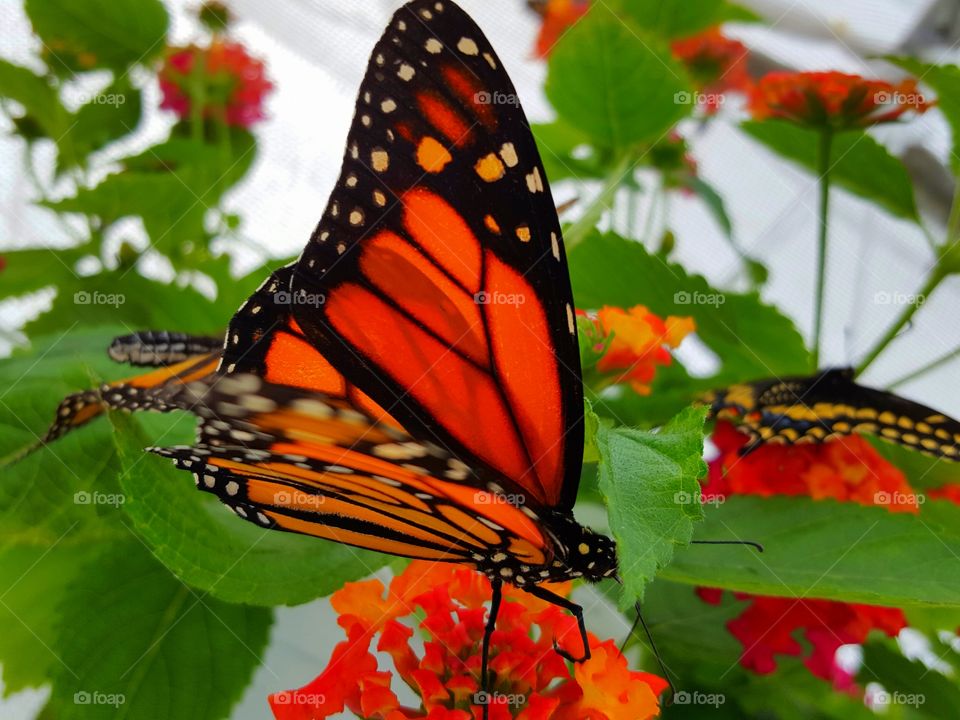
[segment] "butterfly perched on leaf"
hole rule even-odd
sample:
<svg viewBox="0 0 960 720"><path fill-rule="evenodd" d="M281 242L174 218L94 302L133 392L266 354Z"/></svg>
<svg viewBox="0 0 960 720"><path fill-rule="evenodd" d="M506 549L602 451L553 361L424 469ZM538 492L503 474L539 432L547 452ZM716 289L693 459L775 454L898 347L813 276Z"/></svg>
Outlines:
<svg viewBox="0 0 960 720"><path fill-rule="evenodd" d="M188 409L200 418L198 438L193 446L151 449L193 473L200 489L214 494L240 517L259 526L310 535L402 556L471 565L492 578L494 591L486 648L505 581L569 610L578 618L584 657L590 655L580 607L542 587L545 582L580 578L596 581L617 575L614 541L579 525L571 514L580 477L584 440L582 383L574 308L559 222L539 154L510 78L478 26L448 0L415 0L399 9L374 49L361 87L338 181L322 217L298 261L275 271L237 311L217 351L205 340L178 336L176 348L199 351L184 358L156 335L142 333L119 342L118 357L159 366L152 374L70 398L57 432L82 424L106 408Z"/></svg>
<svg viewBox="0 0 960 720"><path fill-rule="evenodd" d="M786 444L823 442L837 436L858 433L874 435L929 455L955 461L960 460L960 422L938 411L888 392L873 389L855 383L852 368L826 369L815 376L769 379L734 385L711 393L704 399L711 404L712 417L734 421L740 431L750 436L750 441L740 452L746 453L764 444Z"/></svg>

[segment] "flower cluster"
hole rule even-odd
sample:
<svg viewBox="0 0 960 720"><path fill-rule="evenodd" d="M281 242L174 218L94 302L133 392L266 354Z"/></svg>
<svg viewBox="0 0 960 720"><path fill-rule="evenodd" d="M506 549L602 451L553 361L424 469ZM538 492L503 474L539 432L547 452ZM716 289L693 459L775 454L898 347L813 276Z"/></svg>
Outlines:
<svg viewBox="0 0 960 720"><path fill-rule="evenodd" d="M657 366L671 365L672 357L668 349L678 347L684 338L696 328L692 318L672 316L662 319L648 310L645 306L638 305L628 309L606 306L592 314L578 311L580 330L595 359L595 369L613 383L629 383L634 391L642 395L648 395L651 391L650 384L654 378ZM591 365L589 356L586 364Z"/></svg>
<svg viewBox="0 0 960 720"><path fill-rule="evenodd" d="M551 51L566 31L589 10L590 0L546 0L536 6L542 17L542 24L535 45L535 55L540 58L547 58Z"/></svg>
<svg viewBox="0 0 960 720"><path fill-rule="evenodd" d="M266 77L263 62L249 55L242 45L215 37L207 48L193 45L181 48L171 48L158 77L163 96L161 107L172 111L185 120L197 109L202 118L218 120L230 126L248 127L264 117L263 102L272 85Z"/></svg>
<svg viewBox="0 0 960 720"><path fill-rule="evenodd" d="M918 498L901 471L889 463L864 439L858 436L841 437L822 444L763 446L742 457L738 452L748 439L727 421L719 421L714 431L713 441L719 451L718 457L711 463L704 493L721 496L733 494L807 496L819 499L827 498L866 505L882 505L891 512L918 513ZM835 663L836 651L842 644L863 643L871 630L879 630L894 638L907 624L901 609L847 603L828 600L761 596L738 593L734 597L750 602L745 611L727 624L727 628L741 643L744 649L740 662L743 667L761 674L771 673L777 668L776 655L803 656L804 648L796 639L797 631L802 631L811 648L803 662L815 676L833 682L839 689L856 690L851 675ZM701 587L697 592L705 602L720 603L723 590Z"/></svg>
<svg viewBox="0 0 960 720"><path fill-rule="evenodd" d="M805 496L817 499L830 499L867 505L882 505L892 512L919 512L918 497L901 471L884 459L868 441L857 435L839 437L825 443L800 445L764 445L741 457L739 451L748 439L729 422L721 421L716 424L712 439L720 454L710 465L705 493L723 496L731 494Z"/></svg>
<svg viewBox="0 0 960 720"><path fill-rule="evenodd" d="M589 637L592 659L571 668L553 649L553 639L570 652L580 653L577 623L562 610L507 585L491 642L490 669L492 680L487 695L480 688L481 643L485 627L485 602L492 596L488 578L470 569L451 565L414 561L385 588L378 579L348 584L330 598L347 638L336 646L326 669L315 680L300 689L271 695L270 702L276 720L319 720L346 710L369 720L471 720L482 717L482 704L488 704L490 720L642 720L659 715L658 697L667 684L657 676L630 670L613 642ZM419 697L420 708L403 707L391 686L394 674ZM399 620L419 609L424 614L418 625L425 635L420 654L411 642L415 630ZM390 656L395 671L381 670L370 644L377 638L375 649ZM570 584L552 587L552 591L567 594Z"/></svg>
<svg viewBox="0 0 960 720"><path fill-rule="evenodd" d="M708 113L716 112L720 107L725 93L732 91L747 92L752 86L752 80L747 69L748 49L740 42L726 37L717 26L697 34L674 41L671 45L673 55L685 65L697 89L701 104Z"/></svg>
<svg viewBox="0 0 960 720"><path fill-rule="evenodd" d="M894 121L909 111L922 113L931 107L917 88L916 80L908 79L896 85L883 81L832 71L828 72L772 72L763 77L755 86L750 95L749 106L755 119L780 118L820 129L844 130L865 127L880 123Z"/></svg>

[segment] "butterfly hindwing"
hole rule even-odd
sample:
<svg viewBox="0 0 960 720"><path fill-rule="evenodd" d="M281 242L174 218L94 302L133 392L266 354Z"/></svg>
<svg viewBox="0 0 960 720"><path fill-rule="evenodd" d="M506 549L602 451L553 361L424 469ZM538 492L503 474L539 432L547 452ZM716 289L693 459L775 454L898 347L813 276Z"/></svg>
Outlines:
<svg viewBox="0 0 960 720"><path fill-rule="evenodd" d="M320 305L296 304L291 313L307 339L351 381L413 433L434 440L488 477L508 477L539 502L569 509L575 497L582 454L582 391L572 298L558 219L533 137L513 87L493 49L474 22L453 3L418 0L400 8L374 51L360 91L340 178L323 217L296 266L291 291L325 297Z"/></svg>
<svg viewBox="0 0 960 720"><path fill-rule="evenodd" d="M151 449L174 460L178 467L194 472L198 488L214 494L238 515L262 527L313 535L352 545L410 557L476 563L493 554L506 551L528 563L542 565L553 556L552 542L521 508L503 501L492 488L479 486L465 465L435 445L415 441L402 430L374 421L342 400L299 388L269 384L256 375L235 374L183 387L171 400L200 416L199 441L193 446Z"/></svg>

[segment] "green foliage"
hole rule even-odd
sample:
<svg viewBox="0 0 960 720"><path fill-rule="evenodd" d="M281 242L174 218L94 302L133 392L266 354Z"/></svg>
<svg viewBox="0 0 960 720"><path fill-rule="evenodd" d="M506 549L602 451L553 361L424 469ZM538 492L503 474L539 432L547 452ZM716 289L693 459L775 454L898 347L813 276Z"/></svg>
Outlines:
<svg viewBox="0 0 960 720"><path fill-rule="evenodd" d="M126 717L162 720L177 717L225 718L262 661L271 620L269 609L227 604L197 592L180 582L158 563L135 537L128 536L89 558L59 598L59 622L54 646L61 661L53 668L52 708L64 720Z"/></svg>
<svg viewBox="0 0 960 720"><path fill-rule="evenodd" d="M622 153L639 143L656 141L690 110L690 105L676 99L691 91L684 69L673 59L664 42L615 16L600 3L569 31L567 38L554 49L550 59L546 90L548 97L563 120L590 137L595 145ZM645 89L642 94L634 90L641 85Z"/></svg>
<svg viewBox="0 0 960 720"><path fill-rule="evenodd" d="M697 480L707 472L702 459L705 409L687 409L656 432L645 432L624 428L597 427L596 442L599 453L599 486L607 504L611 530L618 546L619 571L625 585L621 605L626 608L643 597L645 587L659 569L669 564L676 546L688 544L693 532L693 523L703 518Z"/></svg>
<svg viewBox="0 0 960 720"><path fill-rule="evenodd" d="M863 648L863 663L857 678L860 683L874 682L879 683L885 688L878 697L878 707L889 708L888 712L898 712L904 708L913 709L919 717L940 719L951 716L960 705L960 690L955 683L936 670L930 669L920 661L907 659L890 641L875 640L865 644ZM947 648L947 654L955 652Z"/></svg>
<svg viewBox="0 0 960 720"><path fill-rule="evenodd" d="M297 604L328 595L348 582L368 576L388 562L386 556L310 537L265 530L224 511L223 505L210 495L198 491L185 473L176 470L163 458L144 455L143 448L149 444L170 445L191 442L194 424L190 418L178 428L169 426L147 436L130 417L117 413L111 417L115 442L123 470L120 483L129 500L123 506L141 537L154 554L184 582L225 601L267 606Z"/></svg>
<svg viewBox="0 0 960 720"><path fill-rule="evenodd" d="M698 538L749 540L761 543L765 550L761 555L747 548L697 547L678 552L674 562L660 574L671 581L768 595L814 597L888 606L913 605L957 606L960 602L960 581L950 560L960 554L960 508L945 502L926 502L919 516L906 513L891 513L884 507L865 507L851 503L792 497L763 498L739 496L709 509L698 533Z"/></svg>
<svg viewBox="0 0 960 720"><path fill-rule="evenodd" d="M44 137L58 139L68 127L68 112L60 102L57 91L45 77L36 74L30 69L0 60L0 97L14 101L22 106L24 113L42 133Z"/></svg>
<svg viewBox="0 0 960 720"><path fill-rule="evenodd" d="M672 39L691 35L722 23L732 21L756 21L758 16L744 7L722 0L686 0L682 2L664 2L664 0L611 0L607 5L624 18L628 18L644 29L659 36Z"/></svg>
<svg viewBox="0 0 960 720"><path fill-rule="evenodd" d="M690 316L695 320L697 336L719 357L721 368L709 378L692 378L680 367L660 369L649 398L626 393L619 399L606 397L595 403L595 410L629 424L659 424L711 388L774 375L783 376L805 373L809 366L808 355L801 337L791 321L774 308L764 304L756 292L742 294L713 289L703 277L690 275L681 267L647 251L642 245L610 233L595 233L568 254L575 296L580 307L598 308L604 305L627 307L640 304L662 317L671 315Z"/></svg>
<svg viewBox="0 0 960 720"><path fill-rule="evenodd" d="M78 2L71 0L26 0L25 7L34 29L44 45L46 60L53 72L61 74L98 68L107 68L123 72L131 65L148 63L163 51L168 25L168 16L160 0L85 0Z"/></svg>
<svg viewBox="0 0 960 720"><path fill-rule="evenodd" d="M909 220L918 221L912 184L903 163L864 131L845 131L834 136L831 157L830 179L845 189L877 204L896 216ZM763 122L749 121L740 125L746 133L776 153L812 172L816 172L818 132L786 121L768 121Z"/></svg>

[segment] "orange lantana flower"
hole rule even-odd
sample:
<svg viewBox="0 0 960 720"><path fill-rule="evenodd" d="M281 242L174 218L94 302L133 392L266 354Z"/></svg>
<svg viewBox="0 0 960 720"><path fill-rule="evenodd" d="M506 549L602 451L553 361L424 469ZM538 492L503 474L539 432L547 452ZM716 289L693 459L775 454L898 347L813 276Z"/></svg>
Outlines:
<svg viewBox="0 0 960 720"><path fill-rule="evenodd" d="M655 376L656 366L667 366L673 361L669 349L678 347L684 338L696 329L694 321L689 317L668 316L665 320L650 312L645 306L638 305L628 309L605 306L592 315L578 310L578 315L582 318L581 329L595 352L599 354L595 367L602 374L613 374L612 383L629 383L635 392L644 396L651 392L650 384Z"/></svg>
<svg viewBox="0 0 960 720"><path fill-rule="evenodd" d="M590 5L590 0L545 0L534 5L543 18L541 27L535 45L535 55L540 58L547 58L553 48L567 30L571 26L586 13Z"/></svg>
<svg viewBox="0 0 960 720"><path fill-rule="evenodd" d="M561 609L507 585L490 648L491 693L484 696L480 688L481 646L491 585L485 576L471 569L449 564L414 561L385 588L378 579L348 584L330 599L348 638L337 645L326 669L313 681L300 689L273 694L269 700L276 720L319 720L347 710L367 720L475 720L482 717L482 704L488 704L490 720L645 720L659 715L658 697L668 684L657 676L630 670L613 642L588 637L593 658L571 669L553 647L553 639L570 652L580 652L577 622ZM420 707L402 707L391 685L395 677L417 694ZM424 636L421 653L411 643L415 629L400 619L411 617ZM391 657L393 669L382 669L373 649ZM551 591L567 596L571 584L551 585ZM418 622L415 610L423 614Z"/></svg>
<svg viewBox="0 0 960 720"><path fill-rule="evenodd" d="M717 26L695 35L675 41L671 44L673 55L685 65L699 92L702 104L708 112L715 112L722 102L723 94L729 91L748 91L752 86L752 81L747 69L748 50L742 43L725 36Z"/></svg>
<svg viewBox="0 0 960 720"><path fill-rule="evenodd" d="M914 80L908 79L896 85L883 81L831 71L827 72L772 72L763 77L754 88L750 96L750 110L756 119L781 118L812 127L839 130L859 128L896 120L909 111L923 113L934 104L925 100Z"/></svg>

